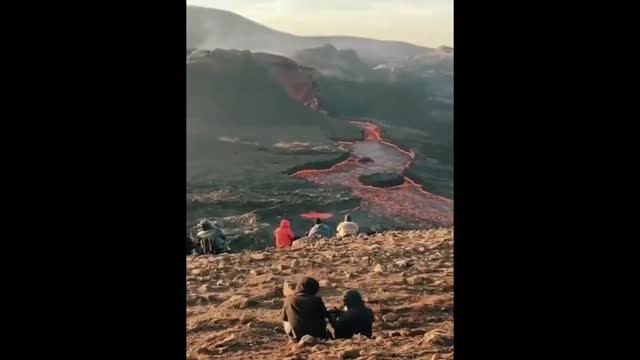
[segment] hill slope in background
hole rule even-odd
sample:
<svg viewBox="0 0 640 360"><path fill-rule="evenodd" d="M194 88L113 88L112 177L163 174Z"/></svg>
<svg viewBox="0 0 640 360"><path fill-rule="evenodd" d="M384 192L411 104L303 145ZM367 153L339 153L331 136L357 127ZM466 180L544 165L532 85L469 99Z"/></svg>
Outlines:
<svg viewBox="0 0 640 360"><path fill-rule="evenodd" d="M390 232L370 236L361 234L354 238L324 240L296 249L274 250L214 256L187 257L187 359L193 359L343 359L352 354L354 358L379 360L397 358L430 359L453 359L453 228L424 231ZM358 337L303 346L288 342L282 329L281 314L284 292L284 281L294 283L303 276L311 276L320 281L322 296L327 308L340 307L343 292L349 289L358 289L375 315L373 330L374 340Z"/></svg>
<svg viewBox="0 0 640 360"><path fill-rule="evenodd" d="M314 68L324 75L344 79L356 81L381 81L386 80L384 76L375 77L380 73L375 71L367 64L362 61L355 50L349 49L338 50L332 44L327 44L321 47L305 49L296 52L293 59L300 63Z"/></svg>
<svg viewBox="0 0 640 360"><path fill-rule="evenodd" d="M441 50L413 45L408 43L396 41L386 41L346 36L298 36L274 30L228 11L194 6L187 6L187 48L212 49L216 48L250 50L292 56L299 50L331 44L339 49L354 49L364 61L374 66L378 64L401 60L412 57L442 52Z"/></svg>
<svg viewBox="0 0 640 360"><path fill-rule="evenodd" d="M213 51L187 50L187 218L189 227L201 217L223 218L243 238L235 244L243 249L249 240L251 248L263 248L270 238L268 228L278 222L281 216L292 218L294 227L307 227L305 221L296 215L313 210L337 214L357 208L360 202L349 190L338 187L320 188L303 180L291 178L287 173L293 168L327 168L345 159L346 149L334 140L361 139L362 131L340 117L367 117L375 119L382 129L384 138L415 151L416 156L407 172L409 177L422 183L428 191L450 198L453 194L452 145L452 104L429 100L423 82L399 82L388 84L377 82L354 82L323 76L313 69L300 65L282 56L244 51L218 49ZM368 213L358 215L362 227L377 225L405 228L413 226L398 218L380 218ZM314 109L327 109L335 118Z"/></svg>
<svg viewBox="0 0 640 360"><path fill-rule="evenodd" d="M352 139L361 137L361 130L347 122L327 117L314 110L317 106L313 71L290 60L276 55L219 49L214 51L187 50L187 221L189 227L201 217L227 218L227 231L237 230L240 235L254 242L256 232L265 229L265 223L277 222L281 214L300 214L319 203L326 208L342 210L358 206L346 195L339 197L340 189L325 191L288 175L288 169L306 164L318 164L328 167L348 154L333 140L337 138ZM248 244L239 241L242 247Z"/></svg>
<svg viewBox="0 0 640 360"><path fill-rule="evenodd" d="M315 111L314 75L312 70L300 66L288 59L270 54L253 54L247 51L219 50L191 52L187 59L187 175L189 180L206 179L210 175L220 181L223 176L252 167L229 162L235 152L246 151L251 153L251 161L257 164L264 163L265 158L273 156L268 150L279 150L273 145L297 142L328 146L332 144L331 137L356 137L361 134L358 129L345 122L329 118ZM273 171L262 172L253 176L270 176L286 169L275 165Z"/></svg>

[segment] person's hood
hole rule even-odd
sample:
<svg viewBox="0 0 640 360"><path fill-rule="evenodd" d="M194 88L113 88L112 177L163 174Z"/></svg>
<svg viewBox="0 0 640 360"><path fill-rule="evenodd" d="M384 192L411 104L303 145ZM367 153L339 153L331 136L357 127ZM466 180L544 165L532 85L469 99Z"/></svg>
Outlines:
<svg viewBox="0 0 640 360"><path fill-rule="evenodd" d="M281 220L280 225L281 228L290 228L290 221L288 220Z"/></svg>
<svg viewBox="0 0 640 360"><path fill-rule="evenodd" d="M350 290L345 293L345 294L343 298L344 305L348 307L348 308L359 307L364 306L364 302L361 295L358 291L354 290Z"/></svg>
<svg viewBox="0 0 640 360"><path fill-rule="evenodd" d="M214 229L220 229L220 225L217 221L213 221L205 219L200 221L199 226L200 227L204 230L201 231L206 231Z"/></svg>
<svg viewBox="0 0 640 360"><path fill-rule="evenodd" d="M297 285L295 289L295 294L316 295L319 290L319 285L318 281L313 278L309 277L304 277Z"/></svg>

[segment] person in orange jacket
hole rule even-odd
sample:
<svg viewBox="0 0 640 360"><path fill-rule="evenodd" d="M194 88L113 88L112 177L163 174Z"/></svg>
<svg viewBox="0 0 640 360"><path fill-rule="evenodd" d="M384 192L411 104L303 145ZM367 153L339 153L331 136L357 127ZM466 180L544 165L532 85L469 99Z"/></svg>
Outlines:
<svg viewBox="0 0 640 360"><path fill-rule="evenodd" d="M281 220L280 225L274 232L276 243L276 247L281 248L288 247L292 245L292 243L296 238L294 234L291 229L289 220L283 219L285 220Z"/></svg>

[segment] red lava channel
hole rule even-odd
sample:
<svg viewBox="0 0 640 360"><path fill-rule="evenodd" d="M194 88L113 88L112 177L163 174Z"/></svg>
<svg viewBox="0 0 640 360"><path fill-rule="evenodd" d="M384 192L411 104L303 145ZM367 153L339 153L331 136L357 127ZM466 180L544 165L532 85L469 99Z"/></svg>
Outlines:
<svg viewBox="0 0 640 360"><path fill-rule="evenodd" d="M383 189L362 184L359 180L359 176L377 173L389 173L402 174L411 163L414 157L414 153L403 149L383 139L377 126L370 122L355 119L352 123L366 131L364 140L348 144L351 148L351 156L346 160L336 164L327 169L318 170L312 169L298 171L291 176L307 180L323 186L345 186L350 188L353 194L361 199L361 208L368 211L385 216L396 217L421 223L426 223L438 226L449 226L453 224L453 201L449 199L433 194L423 189L421 185L404 176L404 184Z"/></svg>

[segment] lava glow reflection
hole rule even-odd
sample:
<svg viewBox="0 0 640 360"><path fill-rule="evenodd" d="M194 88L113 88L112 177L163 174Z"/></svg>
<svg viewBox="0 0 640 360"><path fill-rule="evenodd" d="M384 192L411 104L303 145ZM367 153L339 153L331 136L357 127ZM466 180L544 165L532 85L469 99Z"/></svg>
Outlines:
<svg viewBox="0 0 640 360"><path fill-rule="evenodd" d="M352 154L350 158L327 169L319 170L303 170L296 172L292 176L314 182L320 185L333 186L346 186L352 189L353 194L361 199L361 208L382 215L401 218L411 221L441 226L453 225L453 201L426 191L418 184L405 176L403 185L387 188L379 188L365 185L359 182L359 176L377 173L391 173L402 174L414 158L414 152L404 150L395 145L383 140L378 127L372 123L360 120L351 122L365 131L365 140L350 144ZM372 162L359 162L358 160L365 157L372 158Z"/></svg>
<svg viewBox="0 0 640 360"><path fill-rule="evenodd" d="M314 219L316 218L325 220L324 219L332 218L330 217L334 216L330 213L324 213L312 211L299 215L302 217L308 219Z"/></svg>

